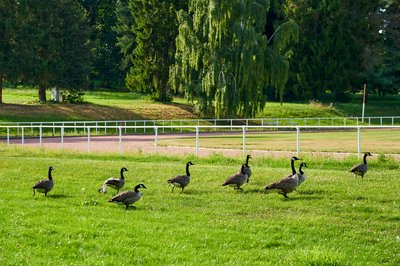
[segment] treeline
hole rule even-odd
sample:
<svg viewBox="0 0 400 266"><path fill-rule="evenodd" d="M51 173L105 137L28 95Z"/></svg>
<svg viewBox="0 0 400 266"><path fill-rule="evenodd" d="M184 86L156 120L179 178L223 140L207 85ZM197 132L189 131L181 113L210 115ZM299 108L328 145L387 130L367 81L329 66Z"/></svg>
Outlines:
<svg viewBox="0 0 400 266"><path fill-rule="evenodd" d="M194 101L198 114L218 117L253 116L264 106L267 100L302 99L320 99L329 93L337 101L346 101L349 93L359 92L366 81L369 93L386 94L397 94L400 81L400 0L307 0L303 1L285 0L171 0L167 1L141 0L0 0L0 99L3 79L12 84L27 84L38 87L40 101L47 101L45 90L51 87L61 88L73 95L84 89L97 86L113 88L125 87L131 90L151 94L155 100L168 101L175 95L184 96Z"/></svg>

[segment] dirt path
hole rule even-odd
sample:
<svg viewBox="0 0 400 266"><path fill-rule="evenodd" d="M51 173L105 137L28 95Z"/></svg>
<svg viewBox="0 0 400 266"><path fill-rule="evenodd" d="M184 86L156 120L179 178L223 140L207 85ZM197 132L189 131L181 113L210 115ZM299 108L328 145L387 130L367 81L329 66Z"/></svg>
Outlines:
<svg viewBox="0 0 400 266"><path fill-rule="evenodd" d="M92 136L89 144L87 137L64 137L64 142L62 145L60 137L44 137L42 140L42 145L40 145L39 138L24 138L24 146L49 148L50 149L66 149L84 152L89 151L93 153L99 152L104 153L119 153L121 148L121 153L134 153L155 154L153 153L165 154L184 155L195 154L195 147L169 146L159 146L155 147L154 135L124 135L122 138L122 143L120 148L119 136ZM219 153L231 157L238 157L244 154L243 150L239 149L199 148L198 155L203 157L215 153ZM246 152L255 156L286 157L296 154L291 151L279 151L257 150L246 150ZM339 158L343 158L352 155L356 153L320 152L302 152L301 155L324 156ZM189 137L193 137L195 134L167 134L158 136L158 141L162 141L163 139ZM17 145L22 145L21 137L10 139L10 144ZM394 157L400 159L400 154L393 154ZM8 141L1 138L0 142L5 143Z"/></svg>

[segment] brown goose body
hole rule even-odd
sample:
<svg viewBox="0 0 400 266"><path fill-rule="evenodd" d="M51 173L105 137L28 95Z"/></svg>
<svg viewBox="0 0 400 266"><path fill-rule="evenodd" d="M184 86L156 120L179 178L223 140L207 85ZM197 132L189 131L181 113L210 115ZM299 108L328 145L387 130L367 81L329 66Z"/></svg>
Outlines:
<svg viewBox="0 0 400 266"><path fill-rule="evenodd" d="M291 160L292 174L285 177L277 181L272 183L265 187L265 190L268 192L272 191L276 191L280 194L281 194L286 198L288 198L287 194L292 192L295 190L299 183L299 178L294 166L294 161L298 160L300 159L296 157L292 157Z"/></svg>
<svg viewBox="0 0 400 266"><path fill-rule="evenodd" d="M125 191L115 196L108 201L114 203L118 204L125 205L127 210L129 207L129 206L138 201L142 196L141 192L138 190L141 188L146 188L144 184L140 184L136 186L135 187L133 191Z"/></svg>
<svg viewBox="0 0 400 266"><path fill-rule="evenodd" d="M115 178L113 177L108 179L103 183L102 187L98 189L99 194L101 192L106 193L107 191L107 186L110 187L111 187L116 190L118 195L120 189L124 186L125 182L125 179L123 173L124 171L128 171L129 170L124 167L122 167L120 171L120 178Z"/></svg>
<svg viewBox="0 0 400 266"><path fill-rule="evenodd" d="M355 176L356 177L358 175L362 177L362 179L368 170L368 166L366 158L368 156L372 156L370 152L366 152L363 157L363 163L361 164L357 164L353 166L350 170Z"/></svg>
<svg viewBox="0 0 400 266"><path fill-rule="evenodd" d="M167 181L172 187L172 191L170 192L173 192L174 188L177 187L181 188L183 193L184 188L190 183L190 177L189 166L194 164L190 162L187 162L186 167L186 175L179 175L173 178L172 178Z"/></svg>
<svg viewBox="0 0 400 266"><path fill-rule="evenodd" d="M35 195L35 191L37 191L41 193L44 193L46 197L47 195L47 193L51 191L54 186L54 181L50 172L55 169L51 166L50 166L48 170L48 179L37 181L33 187L32 186L33 191L33 195Z"/></svg>
<svg viewBox="0 0 400 266"><path fill-rule="evenodd" d="M232 186L236 189L243 189L240 187L246 183L248 179L248 175L245 173L245 169L246 167L244 163L241 168L241 172L234 175L226 179L225 184L224 182L223 186Z"/></svg>

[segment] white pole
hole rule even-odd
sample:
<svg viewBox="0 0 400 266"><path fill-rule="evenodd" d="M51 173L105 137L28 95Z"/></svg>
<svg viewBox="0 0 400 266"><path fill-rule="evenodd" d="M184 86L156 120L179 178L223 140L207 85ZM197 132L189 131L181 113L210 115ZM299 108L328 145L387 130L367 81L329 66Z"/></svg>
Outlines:
<svg viewBox="0 0 400 266"><path fill-rule="evenodd" d="M154 139L155 151L157 154L158 150L158 129L156 126L154 130L155 132L155 141Z"/></svg>
<svg viewBox="0 0 400 266"><path fill-rule="evenodd" d="M360 131L360 127L357 127L357 132L358 148L358 158L362 157L361 156L361 144Z"/></svg>
<svg viewBox="0 0 400 266"><path fill-rule="evenodd" d="M90 145L91 147L90 142L90 127L87 127L88 139L88 151L89 153L91 149ZM86 129L84 126L84 131Z"/></svg>
<svg viewBox="0 0 400 266"><path fill-rule="evenodd" d="M120 125L119 127L119 151L121 155L122 153L122 129Z"/></svg>
<svg viewBox="0 0 400 266"><path fill-rule="evenodd" d="M245 127L242 127L243 137L243 154L246 154L246 131ZM247 123L247 120L246 121Z"/></svg>
<svg viewBox="0 0 400 266"><path fill-rule="evenodd" d="M8 126L7 128L7 143L9 146L10 142L10 130Z"/></svg>
<svg viewBox="0 0 400 266"><path fill-rule="evenodd" d="M297 152L297 156L300 156L300 131L299 127L296 127L296 142Z"/></svg>
<svg viewBox="0 0 400 266"><path fill-rule="evenodd" d="M195 147L196 151L196 156L198 156L199 142L199 128L200 127L196 126L196 149Z"/></svg>
<svg viewBox="0 0 400 266"><path fill-rule="evenodd" d="M105 120L104 124L105 128L104 129L104 134L107 135L107 123Z"/></svg>
<svg viewBox="0 0 400 266"><path fill-rule="evenodd" d="M366 82L364 82L363 93L363 97L362 112L362 124L364 121L365 105L366 95Z"/></svg>
<svg viewBox="0 0 400 266"><path fill-rule="evenodd" d="M24 144L24 127L21 127L22 139L21 138L22 144L23 146Z"/></svg>

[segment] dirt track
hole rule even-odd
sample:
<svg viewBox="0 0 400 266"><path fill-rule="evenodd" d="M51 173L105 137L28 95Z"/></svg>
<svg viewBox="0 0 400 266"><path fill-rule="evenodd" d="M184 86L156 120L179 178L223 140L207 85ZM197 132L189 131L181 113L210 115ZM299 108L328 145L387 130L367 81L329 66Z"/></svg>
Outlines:
<svg viewBox="0 0 400 266"><path fill-rule="evenodd" d="M122 138L122 146L120 147L118 136L92 136L89 145L87 137L64 137L64 142L62 145L60 137L47 137L42 139L42 147L52 149L69 149L84 152L119 153L121 148L122 153L137 153L152 154L156 152L160 154L175 154L180 155L195 154L195 147L167 146L158 146L156 150L154 139L154 135L124 135ZM235 149L225 149L199 148L198 153L199 156L207 156L213 153L220 153L226 156L235 157L243 155L243 150ZM259 155L273 157L287 157L295 154L290 151L278 151L256 150L252 149L245 152L254 155ZM355 155L354 153L320 152L313 152L312 156L327 156L339 158ZM39 138L24 138L24 146L40 147ZM164 139L194 136L194 134L167 134L158 136L159 141ZM22 141L21 138L10 139L10 144L21 145ZM393 156L400 159L400 154L394 154ZM4 139L1 139L0 142L8 142ZM311 153L308 152L302 152L302 155Z"/></svg>

